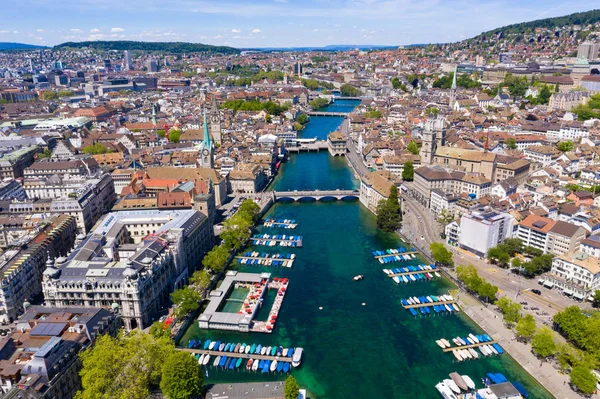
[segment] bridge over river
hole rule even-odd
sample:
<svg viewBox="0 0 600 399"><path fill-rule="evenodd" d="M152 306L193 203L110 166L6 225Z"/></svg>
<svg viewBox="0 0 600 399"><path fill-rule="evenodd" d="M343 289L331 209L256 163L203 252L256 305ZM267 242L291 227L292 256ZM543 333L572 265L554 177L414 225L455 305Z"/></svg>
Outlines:
<svg viewBox="0 0 600 399"><path fill-rule="evenodd" d="M276 191L271 192L275 200L280 199L292 199L296 201L303 199L311 199L320 200L326 198L334 198L338 200L346 198L359 198L359 190L342 190L338 189L336 190L310 190Z"/></svg>

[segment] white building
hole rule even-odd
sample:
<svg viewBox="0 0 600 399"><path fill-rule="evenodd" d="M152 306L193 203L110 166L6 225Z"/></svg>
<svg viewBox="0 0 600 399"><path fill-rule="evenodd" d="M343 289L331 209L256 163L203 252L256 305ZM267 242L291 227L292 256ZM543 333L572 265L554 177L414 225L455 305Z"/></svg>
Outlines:
<svg viewBox="0 0 600 399"><path fill-rule="evenodd" d="M558 255L573 252L579 249L582 241L586 236L585 228L559 220L555 220L531 214L519 223L515 237L521 239L524 246L531 246L544 252Z"/></svg>
<svg viewBox="0 0 600 399"><path fill-rule="evenodd" d="M552 268L547 280L555 286L563 290L564 294L571 295L577 299L583 300L593 295L596 290L600 289L600 265L598 259L582 252L561 255L553 258Z"/></svg>
<svg viewBox="0 0 600 399"><path fill-rule="evenodd" d="M482 209L461 217L459 243L460 247L476 254L480 256L485 257L489 249L496 246L507 238L511 237L515 219L509 213L503 213Z"/></svg>

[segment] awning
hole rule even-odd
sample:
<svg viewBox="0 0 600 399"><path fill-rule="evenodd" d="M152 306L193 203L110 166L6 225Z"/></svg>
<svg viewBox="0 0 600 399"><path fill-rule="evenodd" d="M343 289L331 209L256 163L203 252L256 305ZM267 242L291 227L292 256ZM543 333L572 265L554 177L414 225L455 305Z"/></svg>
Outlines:
<svg viewBox="0 0 600 399"><path fill-rule="evenodd" d="M574 293L573 296L574 297L578 299L584 299L584 295L579 293Z"/></svg>
<svg viewBox="0 0 600 399"><path fill-rule="evenodd" d="M572 290L568 289L564 289L563 292L564 294L569 295L573 295L574 292Z"/></svg>
<svg viewBox="0 0 600 399"><path fill-rule="evenodd" d="M554 285L553 281L547 280L543 283L544 286L548 288L552 288Z"/></svg>

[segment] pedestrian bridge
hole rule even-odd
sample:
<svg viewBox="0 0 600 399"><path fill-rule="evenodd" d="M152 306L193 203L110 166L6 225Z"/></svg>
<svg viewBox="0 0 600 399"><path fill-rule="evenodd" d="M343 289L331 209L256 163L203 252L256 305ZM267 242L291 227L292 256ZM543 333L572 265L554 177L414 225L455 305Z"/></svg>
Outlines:
<svg viewBox="0 0 600 399"><path fill-rule="evenodd" d="M319 200L333 198L331 199L341 200L347 198L359 198L359 190L338 190L304 190L300 191L296 190L292 191L273 191L274 200L283 199L291 199L295 201L306 199L310 199Z"/></svg>
<svg viewBox="0 0 600 399"><path fill-rule="evenodd" d="M347 112L335 112L317 111L306 112L310 116L328 116L343 117L347 117L349 113Z"/></svg>

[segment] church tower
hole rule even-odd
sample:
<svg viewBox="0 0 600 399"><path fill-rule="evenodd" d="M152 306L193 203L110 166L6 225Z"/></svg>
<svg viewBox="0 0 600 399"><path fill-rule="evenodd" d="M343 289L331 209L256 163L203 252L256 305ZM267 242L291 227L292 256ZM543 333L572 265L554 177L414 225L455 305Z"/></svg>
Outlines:
<svg viewBox="0 0 600 399"><path fill-rule="evenodd" d="M204 111L204 136L203 141L200 145L199 150L199 159L198 157L199 166L203 168L214 168L214 150L209 131L206 115L206 108Z"/></svg>
<svg viewBox="0 0 600 399"><path fill-rule="evenodd" d="M217 106L216 98L213 94L213 100L212 107L210 113L210 132L212 137L216 144L220 145L222 141L221 120L219 110Z"/></svg>
<svg viewBox="0 0 600 399"><path fill-rule="evenodd" d="M457 82L457 67L455 67L452 85L450 91L450 97L449 106L451 110L455 110L454 109L456 102Z"/></svg>
<svg viewBox="0 0 600 399"><path fill-rule="evenodd" d="M445 121L443 117L436 117L431 113L426 121L422 135L422 146L419 154L421 158L421 165L430 165L434 163L435 153L438 148L445 145L446 132L445 127Z"/></svg>

